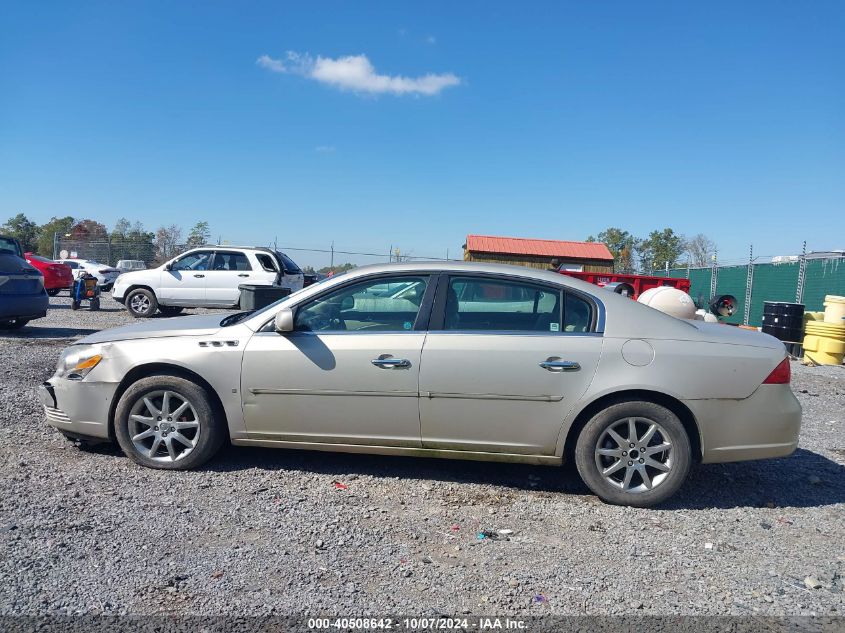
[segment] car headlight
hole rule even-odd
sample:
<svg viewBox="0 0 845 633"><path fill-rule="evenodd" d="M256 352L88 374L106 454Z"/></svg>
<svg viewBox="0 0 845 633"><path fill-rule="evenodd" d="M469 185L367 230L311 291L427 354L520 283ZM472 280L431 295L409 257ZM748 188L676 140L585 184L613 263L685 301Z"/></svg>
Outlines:
<svg viewBox="0 0 845 633"><path fill-rule="evenodd" d="M103 360L103 356L99 354L96 348L89 346L72 346L64 350L59 359L56 371L56 377L65 377L70 380L82 380Z"/></svg>

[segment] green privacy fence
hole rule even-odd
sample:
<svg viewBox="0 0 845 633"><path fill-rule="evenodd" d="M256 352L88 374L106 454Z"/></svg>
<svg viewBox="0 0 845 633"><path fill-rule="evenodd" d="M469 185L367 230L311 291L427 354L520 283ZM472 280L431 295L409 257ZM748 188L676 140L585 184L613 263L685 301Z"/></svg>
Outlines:
<svg viewBox="0 0 845 633"><path fill-rule="evenodd" d="M754 264L751 282L751 297L748 325L761 326L764 302L769 301L795 302L800 270L800 262L764 263ZM810 312L823 310L824 295L845 295L845 257L806 259L802 302ZM739 303L737 312L725 322L743 324L745 313L746 289L749 269L747 265L718 267L716 295L727 294L735 295ZM706 307L711 294L712 268L678 268L669 270L668 276L678 278L689 277L691 284L690 294L700 307Z"/></svg>

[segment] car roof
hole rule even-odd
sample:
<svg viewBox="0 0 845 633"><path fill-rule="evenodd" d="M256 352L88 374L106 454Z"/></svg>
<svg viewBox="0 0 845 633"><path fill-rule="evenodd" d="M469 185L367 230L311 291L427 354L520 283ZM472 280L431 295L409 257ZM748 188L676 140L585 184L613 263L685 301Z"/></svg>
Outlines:
<svg viewBox="0 0 845 633"><path fill-rule="evenodd" d="M427 261L375 264L366 265L351 270L344 274L345 279L363 275L398 272L441 272L469 274L474 273L482 273L504 275L524 278L546 283L551 283L595 294L599 289L596 285L551 271L515 265L460 261L441 261L433 260Z"/></svg>

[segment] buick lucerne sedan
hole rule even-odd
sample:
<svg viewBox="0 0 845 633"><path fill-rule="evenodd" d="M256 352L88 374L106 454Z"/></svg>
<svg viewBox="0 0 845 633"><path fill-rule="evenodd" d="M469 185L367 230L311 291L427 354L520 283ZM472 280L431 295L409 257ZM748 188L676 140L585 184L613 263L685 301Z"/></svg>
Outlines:
<svg viewBox="0 0 845 633"><path fill-rule="evenodd" d="M767 335L718 324L677 319L601 288L553 272L478 263L415 263L367 266L304 289L258 312L162 319L103 331L80 340L62 352L55 375L38 389L49 423L67 436L87 440L116 441L134 462L155 469L190 469L209 461L225 441L238 445L521 462L554 466L573 460L587 487L606 502L642 506L660 503L679 489L694 462L727 462L790 455L797 446L802 409L790 389L790 367L782 343Z"/></svg>

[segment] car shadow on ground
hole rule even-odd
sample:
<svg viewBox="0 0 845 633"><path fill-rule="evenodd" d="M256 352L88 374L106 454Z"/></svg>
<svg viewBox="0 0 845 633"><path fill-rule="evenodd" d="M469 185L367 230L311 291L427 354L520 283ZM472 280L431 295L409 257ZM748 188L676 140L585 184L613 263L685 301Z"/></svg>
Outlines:
<svg viewBox="0 0 845 633"><path fill-rule="evenodd" d="M100 307L97 311L91 310L87 302L82 304L78 311L102 312L107 313L111 313L124 311L124 308L112 308ZM55 304L51 303L49 306L49 310L71 310L71 306L68 304Z"/></svg>
<svg viewBox="0 0 845 633"><path fill-rule="evenodd" d="M411 487L425 480L471 484L486 484L518 490L591 495L571 464L560 468L507 463L456 460L239 447L228 447L203 468L208 471L224 472L255 468L282 474L286 470L295 469L336 476L340 482L349 474L379 477L396 477L408 480ZM780 459L726 464L695 465L688 480L678 493L658 508L663 509L725 509L739 507L811 507L845 503L845 466L812 451L799 448L792 456Z"/></svg>
<svg viewBox="0 0 845 633"><path fill-rule="evenodd" d="M7 331L0 331L0 339L65 339L86 336L99 332L101 329L83 328L51 327L25 326L19 330Z"/></svg>

